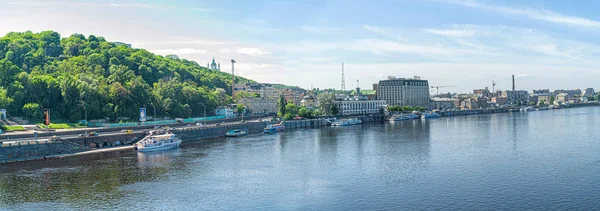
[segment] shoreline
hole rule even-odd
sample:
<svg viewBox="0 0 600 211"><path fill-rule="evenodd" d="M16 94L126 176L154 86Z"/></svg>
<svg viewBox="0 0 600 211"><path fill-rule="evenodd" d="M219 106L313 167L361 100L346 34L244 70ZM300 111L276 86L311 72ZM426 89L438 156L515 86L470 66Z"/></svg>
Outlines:
<svg viewBox="0 0 600 211"><path fill-rule="evenodd" d="M54 155L44 156L39 156L12 160L0 161L0 164L4 164L11 163L32 161L52 159L57 159L87 155L106 153L113 152L133 150L135 146L131 145L121 146L108 148L94 149L86 151L71 153ZM518 111L509 111L507 112L497 112L489 113L485 112L479 113L470 113L458 115L444 115L440 118L449 117L463 116L478 115L484 115L504 113L520 112ZM594 104L589 104L585 106L581 106L561 108L562 109L580 108L591 107L596 107L600 105ZM211 136L213 137L208 137L196 139L194 140L213 139L221 136ZM248 133L251 134L261 134L257 131L252 131L256 133ZM383 124L390 121L385 121L381 124ZM306 128L304 127L297 127L300 128ZM292 129L297 129L295 128L289 128Z"/></svg>

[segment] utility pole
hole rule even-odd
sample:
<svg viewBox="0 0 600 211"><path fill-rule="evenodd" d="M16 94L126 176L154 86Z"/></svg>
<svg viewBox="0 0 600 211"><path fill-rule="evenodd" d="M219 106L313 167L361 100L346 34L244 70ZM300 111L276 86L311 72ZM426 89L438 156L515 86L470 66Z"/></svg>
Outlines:
<svg viewBox="0 0 600 211"><path fill-rule="evenodd" d="M496 96L495 95L495 86L496 84L494 80L492 83L492 95Z"/></svg>

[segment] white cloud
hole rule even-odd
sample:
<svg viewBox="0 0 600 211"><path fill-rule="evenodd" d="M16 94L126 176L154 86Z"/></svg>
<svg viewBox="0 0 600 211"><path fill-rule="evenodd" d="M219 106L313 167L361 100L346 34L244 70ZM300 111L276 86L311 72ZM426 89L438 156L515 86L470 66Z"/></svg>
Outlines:
<svg viewBox="0 0 600 211"><path fill-rule="evenodd" d="M387 29L382 28L370 25L365 25L367 24L361 26L361 27L366 30L369 31L382 35L387 36L392 36L393 34Z"/></svg>
<svg viewBox="0 0 600 211"><path fill-rule="evenodd" d="M207 52L206 50L202 50L190 48L181 48L179 49L166 49L148 50L151 52L162 55L176 54L176 55L195 54L203 54Z"/></svg>
<svg viewBox="0 0 600 211"><path fill-rule="evenodd" d="M238 48L237 51L237 53L251 56L266 55L270 53L271 52L264 51L259 48Z"/></svg>
<svg viewBox="0 0 600 211"><path fill-rule="evenodd" d="M433 34L442 35L450 37L466 37L473 36L475 32L476 31L468 30L448 30L430 29L424 29L425 32Z"/></svg>
<svg viewBox="0 0 600 211"><path fill-rule="evenodd" d="M460 5L467 7L502 13L508 15L515 15L526 16L533 19L544 21L552 23L585 27L592 27L596 28L600 27L600 22L593 20L585 18L561 14L546 10L524 9L520 8L516 8L497 6L481 3L477 1L473 0L447 0L444 2Z"/></svg>

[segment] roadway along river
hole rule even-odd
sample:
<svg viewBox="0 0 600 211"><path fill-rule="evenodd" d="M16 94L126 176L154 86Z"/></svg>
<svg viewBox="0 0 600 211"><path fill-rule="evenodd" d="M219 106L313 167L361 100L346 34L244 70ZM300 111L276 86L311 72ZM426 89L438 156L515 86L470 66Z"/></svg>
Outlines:
<svg viewBox="0 0 600 211"><path fill-rule="evenodd" d="M519 113L469 116L379 124L368 124L348 127L294 130L275 135L255 135L237 139L218 139L207 141L185 142L180 149L146 154L127 152L44 161L0 165L0 209L39 210L94 210L103 209L168 210L400 210L541 210L556 209L579 210L600 210L600 107Z"/></svg>

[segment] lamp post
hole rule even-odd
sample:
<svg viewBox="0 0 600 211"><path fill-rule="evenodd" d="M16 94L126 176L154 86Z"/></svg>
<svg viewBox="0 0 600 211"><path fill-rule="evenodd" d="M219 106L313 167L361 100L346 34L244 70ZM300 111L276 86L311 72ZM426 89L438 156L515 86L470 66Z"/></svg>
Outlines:
<svg viewBox="0 0 600 211"><path fill-rule="evenodd" d="M206 118L206 106L202 103L198 103L204 107L204 126L206 126L207 119Z"/></svg>

